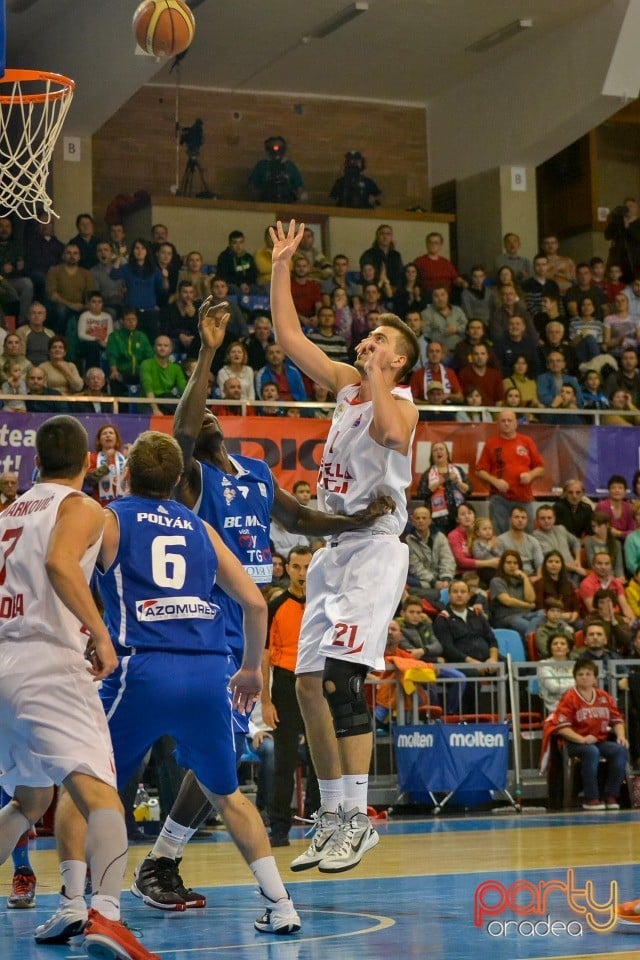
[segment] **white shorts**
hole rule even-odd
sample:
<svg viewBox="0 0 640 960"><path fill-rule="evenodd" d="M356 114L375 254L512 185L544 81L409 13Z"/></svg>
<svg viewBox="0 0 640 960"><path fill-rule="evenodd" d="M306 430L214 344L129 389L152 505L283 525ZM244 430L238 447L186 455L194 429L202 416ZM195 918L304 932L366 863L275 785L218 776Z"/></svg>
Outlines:
<svg viewBox="0 0 640 960"><path fill-rule="evenodd" d="M0 642L0 785L12 796L17 786L44 787L60 784L71 772L85 773L113 786L116 782L110 735L96 684L87 672L88 663L78 652L39 638Z"/></svg>
<svg viewBox="0 0 640 960"><path fill-rule="evenodd" d="M327 657L364 664L373 669L383 669L388 624L396 612L405 585L408 568L408 547L395 536L368 535L343 535L336 546L327 546L314 553L307 575L307 600L301 628L296 674L322 672Z"/></svg>

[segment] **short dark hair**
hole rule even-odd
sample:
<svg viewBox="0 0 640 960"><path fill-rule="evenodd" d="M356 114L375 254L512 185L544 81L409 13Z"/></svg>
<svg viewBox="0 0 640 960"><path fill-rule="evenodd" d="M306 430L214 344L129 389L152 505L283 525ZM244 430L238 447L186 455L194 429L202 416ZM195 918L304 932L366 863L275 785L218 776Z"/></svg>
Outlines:
<svg viewBox="0 0 640 960"><path fill-rule="evenodd" d="M381 313L379 317L379 325L390 327L399 332L400 350L406 354L406 360L401 369L400 373L396 378L397 382L401 382L414 367L418 360L420 355L420 349L418 340L412 329L402 320L397 315L389 313Z"/></svg>
<svg viewBox="0 0 640 960"><path fill-rule="evenodd" d="M244 239L244 235L242 231L238 230L234 230L229 233L228 238L230 244L233 240L240 239Z"/></svg>
<svg viewBox="0 0 640 960"><path fill-rule="evenodd" d="M576 660L573 672L574 679L576 677L578 670L585 669L593 673L597 679L599 675L598 665L593 660L586 658Z"/></svg>
<svg viewBox="0 0 640 960"><path fill-rule="evenodd" d="M306 480L301 479L294 482L292 489L294 494L301 486L306 486L311 489L310 483Z"/></svg>
<svg viewBox="0 0 640 960"><path fill-rule="evenodd" d="M626 478L619 474L611 475L607 482L607 488L609 488L612 484L616 483L618 484L622 484L626 491Z"/></svg>
<svg viewBox="0 0 640 960"><path fill-rule="evenodd" d="M297 555L305 555L312 554L312 550L310 546L301 543L292 547L289 551L287 555L286 561L287 565L291 560L292 556Z"/></svg>
<svg viewBox="0 0 640 960"><path fill-rule="evenodd" d="M552 656L552 652L551 648L554 640L560 638L566 641L568 646L568 649L570 652L573 646L573 642L572 638L568 635L561 632L557 632L552 634L549 638L547 645L547 656L550 657Z"/></svg>
<svg viewBox="0 0 640 960"><path fill-rule="evenodd" d="M36 434L36 449L39 461L41 479L70 479L80 474L85 466L88 452L88 436L86 430L76 418L68 415L60 415L50 418L41 425Z"/></svg>

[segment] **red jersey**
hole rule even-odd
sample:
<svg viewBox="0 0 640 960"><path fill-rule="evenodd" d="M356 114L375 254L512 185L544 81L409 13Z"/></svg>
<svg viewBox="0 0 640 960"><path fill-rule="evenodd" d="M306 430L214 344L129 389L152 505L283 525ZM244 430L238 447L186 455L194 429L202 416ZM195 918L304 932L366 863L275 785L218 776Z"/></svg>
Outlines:
<svg viewBox="0 0 640 960"><path fill-rule="evenodd" d="M594 695L591 702L587 701L577 689L573 688L565 692L556 708L557 728L569 727L583 737L591 735L602 741L608 738L611 726L617 723L623 723L623 719L613 698L604 690L598 688L593 691Z"/></svg>
<svg viewBox="0 0 640 960"><path fill-rule="evenodd" d="M447 258L440 256L433 258L425 254L414 261L419 277L418 283L422 289L431 290L438 286L444 286L449 292L452 285L459 276L458 272L452 262Z"/></svg>
<svg viewBox="0 0 640 960"><path fill-rule="evenodd" d="M534 498L532 484L521 484L520 475L535 468L544 466L544 462L533 440L525 435L517 434L514 438L508 439L498 436L490 438L486 443L476 466L476 470L484 470L493 476L506 481L509 485L508 491L502 495L508 500L523 502L531 502Z"/></svg>
<svg viewBox="0 0 640 960"><path fill-rule="evenodd" d="M295 278L291 278L291 290L292 296L297 313L304 317L314 317L316 312L316 305L322 302L322 292L319 284L312 280L308 280L304 283L299 283Z"/></svg>

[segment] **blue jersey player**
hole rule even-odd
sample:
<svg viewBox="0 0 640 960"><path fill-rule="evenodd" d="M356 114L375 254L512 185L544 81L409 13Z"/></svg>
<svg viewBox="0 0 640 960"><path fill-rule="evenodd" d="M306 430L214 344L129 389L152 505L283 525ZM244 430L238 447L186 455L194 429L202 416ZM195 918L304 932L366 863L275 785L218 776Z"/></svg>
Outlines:
<svg viewBox="0 0 640 960"><path fill-rule="evenodd" d="M183 452L185 468L176 497L211 524L257 584L271 583L271 558L269 542L270 518L274 519L285 529L309 536L329 536L371 524L377 516L394 508L387 497L373 499L367 510L353 516L331 515L305 507L280 487L266 464L256 459L228 454L219 420L206 408L209 371L214 357L223 341L229 315L224 312L225 303L211 308L210 298L200 308L199 325L201 347L196 367L177 408L174 423L174 434ZM181 858L185 845L212 810L190 771L186 776L176 801L149 856L140 864L133 890L149 905L164 909L181 909L183 904L179 895L159 869L154 869L154 862ZM215 601L223 611L228 642L235 657L241 658L244 641L241 609L221 590L215 590ZM246 730L246 718L235 716L235 721L241 732Z"/></svg>
<svg viewBox="0 0 640 960"><path fill-rule="evenodd" d="M259 813L238 789L231 709L249 713L262 688L262 658L267 619L266 606L258 588L212 528L183 505L168 498L183 469L183 457L175 439L150 430L139 437L129 453L127 473L131 494L106 508L104 536L98 561L100 592L104 602L106 623L119 658L119 668L100 690L112 738L119 787L124 787L158 737L169 733L176 741L178 761L191 769L204 796L221 810L230 834L255 875L268 908L253 924L260 932L287 934L300 930L300 920L279 875ZM238 670L232 665L220 612L212 593L214 580L230 594L246 616L244 653ZM38 942L58 942L73 919L80 920L84 903L76 887L65 889L59 912L37 931ZM82 818L66 795L58 812L66 839L63 865L82 862L85 838ZM175 860L156 861L156 866L186 901L194 892L184 889Z"/></svg>

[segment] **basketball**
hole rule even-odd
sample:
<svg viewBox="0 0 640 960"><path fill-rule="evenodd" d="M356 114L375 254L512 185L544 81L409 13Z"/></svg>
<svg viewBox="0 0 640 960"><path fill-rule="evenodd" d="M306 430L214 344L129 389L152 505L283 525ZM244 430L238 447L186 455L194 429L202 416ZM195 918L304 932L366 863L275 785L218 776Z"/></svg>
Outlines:
<svg viewBox="0 0 640 960"><path fill-rule="evenodd" d="M191 43L195 32L195 19L189 7L181 0L143 0L137 8L133 16L133 29L137 43L142 50L157 57L174 57L185 51Z"/></svg>

